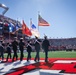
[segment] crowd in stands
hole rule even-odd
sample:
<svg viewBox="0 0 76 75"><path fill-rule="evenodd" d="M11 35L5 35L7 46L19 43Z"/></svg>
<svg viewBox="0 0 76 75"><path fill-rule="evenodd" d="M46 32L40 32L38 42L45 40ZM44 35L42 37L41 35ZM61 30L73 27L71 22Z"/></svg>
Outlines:
<svg viewBox="0 0 76 75"><path fill-rule="evenodd" d="M50 43L51 44L50 49L55 51L56 50L63 50L70 51L75 50L76 52L76 38L65 38L67 39L63 38L65 39L49 39Z"/></svg>

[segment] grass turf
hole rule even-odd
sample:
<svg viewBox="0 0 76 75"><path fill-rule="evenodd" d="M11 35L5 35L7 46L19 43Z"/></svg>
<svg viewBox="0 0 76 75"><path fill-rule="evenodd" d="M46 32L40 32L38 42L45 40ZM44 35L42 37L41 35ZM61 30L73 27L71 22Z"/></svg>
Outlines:
<svg viewBox="0 0 76 75"><path fill-rule="evenodd" d="M48 58L76 58L76 52L74 51L49 51L48 54ZM40 58L45 58L45 53L44 52L40 52ZM31 55L32 58L35 58L36 52L32 52ZM24 58L27 58L27 52L24 53ZM5 59L7 57L7 53L5 53L4 55ZM20 53L16 53L18 54L18 57L20 57ZM13 56L13 53L12 54Z"/></svg>

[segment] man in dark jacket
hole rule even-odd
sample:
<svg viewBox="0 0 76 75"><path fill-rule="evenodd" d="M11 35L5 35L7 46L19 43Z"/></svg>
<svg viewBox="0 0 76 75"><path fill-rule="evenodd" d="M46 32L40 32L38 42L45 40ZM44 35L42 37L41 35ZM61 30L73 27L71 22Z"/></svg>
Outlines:
<svg viewBox="0 0 76 75"><path fill-rule="evenodd" d="M3 48L2 43L0 43L0 57L2 57L2 62L4 59L4 46Z"/></svg>
<svg viewBox="0 0 76 75"><path fill-rule="evenodd" d="M8 54L7 57L6 61L8 61L9 55L11 60L11 48L8 42L7 44L7 48L6 49Z"/></svg>
<svg viewBox="0 0 76 75"><path fill-rule="evenodd" d="M27 59L27 61L30 61L28 60L32 58L31 57L32 47L30 41L28 41L27 48L26 46L28 54Z"/></svg>
<svg viewBox="0 0 76 75"><path fill-rule="evenodd" d="M17 51L18 42L16 41L17 37L15 37L13 42L12 43L13 51L14 53L12 61L14 61L15 56L17 61L18 58Z"/></svg>
<svg viewBox="0 0 76 75"><path fill-rule="evenodd" d="M23 38L21 38L19 44L19 48L21 53L20 57L20 61L22 61L24 56L23 54L24 48L25 43L23 42Z"/></svg>
<svg viewBox="0 0 76 75"><path fill-rule="evenodd" d="M34 61L38 61L37 60L39 61L40 59L39 55L40 49L40 39L39 41L38 37L34 37L36 38L34 45L35 45L36 55Z"/></svg>
<svg viewBox="0 0 76 75"><path fill-rule="evenodd" d="M42 44L42 48L44 49L45 55L45 62L48 62L48 52L50 44L48 40L47 41L47 36L45 36L43 41Z"/></svg>

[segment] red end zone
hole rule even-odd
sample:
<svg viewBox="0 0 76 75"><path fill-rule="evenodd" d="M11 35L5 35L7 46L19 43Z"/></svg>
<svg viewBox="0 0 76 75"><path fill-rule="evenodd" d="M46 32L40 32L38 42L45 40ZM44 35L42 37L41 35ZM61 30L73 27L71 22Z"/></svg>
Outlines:
<svg viewBox="0 0 76 75"><path fill-rule="evenodd" d="M66 74L73 75L71 74L75 75L74 74L76 75L76 58L49 58L49 62L46 63L46 61L45 63L43 58L39 61L41 62L34 62L34 60L33 59L28 62L26 61L26 57L23 61L18 60L13 62L9 59L9 61L8 62L0 63L0 74L3 75L24 75L29 72L37 69L42 70L47 70L47 72L50 72L48 73L52 75L54 73L58 75L63 74L63 75ZM41 73L40 75L42 75Z"/></svg>

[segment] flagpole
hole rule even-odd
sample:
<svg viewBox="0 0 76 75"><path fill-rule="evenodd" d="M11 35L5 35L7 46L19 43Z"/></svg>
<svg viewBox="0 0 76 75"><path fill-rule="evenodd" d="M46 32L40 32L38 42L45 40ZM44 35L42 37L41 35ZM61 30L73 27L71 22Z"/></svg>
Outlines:
<svg viewBox="0 0 76 75"><path fill-rule="evenodd" d="M30 18L30 32L31 30L32 22L32 18ZM32 36L28 37L31 38L31 37Z"/></svg>
<svg viewBox="0 0 76 75"><path fill-rule="evenodd" d="M16 34L17 40L18 38L18 31L17 29ZM18 22L18 17L17 19L17 24Z"/></svg>
<svg viewBox="0 0 76 75"><path fill-rule="evenodd" d="M23 24L24 18L22 21L22 37L24 40L23 28Z"/></svg>
<svg viewBox="0 0 76 75"><path fill-rule="evenodd" d="M9 39L9 43L10 41L10 27L9 30L9 35L8 33L9 37L8 36ZM9 27L10 22L8 25Z"/></svg>
<svg viewBox="0 0 76 75"><path fill-rule="evenodd" d="M21 25L22 23L22 37L24 40L23 28L23 23L24 19L23 18Z"/></svg>
<svg viewBox="0 0 76 75"><path fill-rule="evenodd" d="M30 27L31 29L32 22L32 18L30 18Z"/></svg>
<svg viewBox="0 0 76 75"><path fill-rule="evenodd" d="M8 33L9 37L8 38L10 42L10 27L9 29L9 35ZM8 28L10 24L10 23L9 21Z"/></svg>
<svg viewBox="0 0 76 75"><path fill-rule="evenodd" d="M40 11L38 11L38 32L39 30L39 17Z"/></svg>

